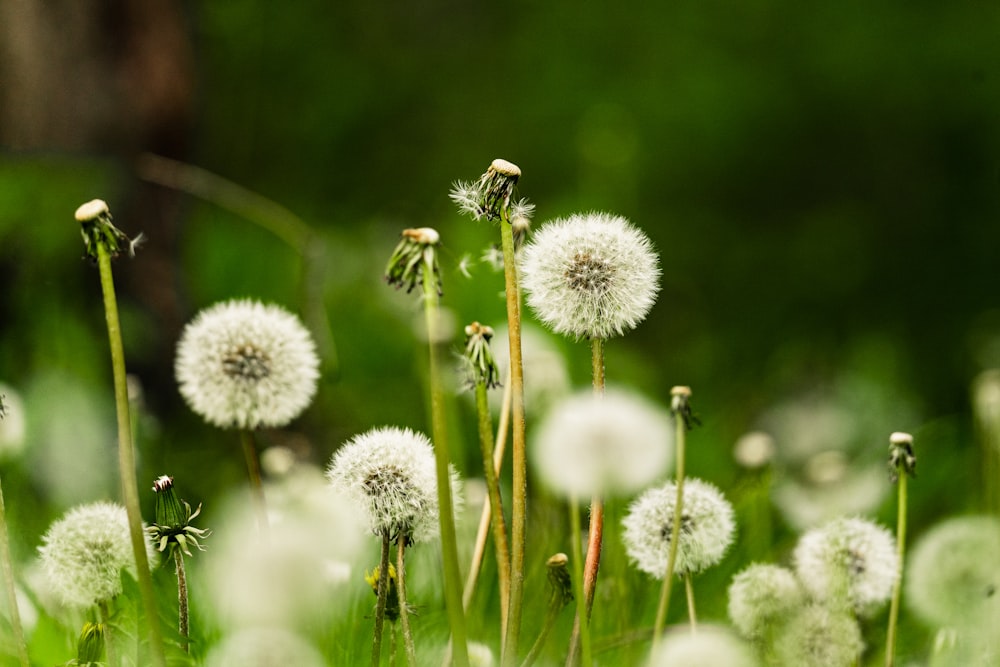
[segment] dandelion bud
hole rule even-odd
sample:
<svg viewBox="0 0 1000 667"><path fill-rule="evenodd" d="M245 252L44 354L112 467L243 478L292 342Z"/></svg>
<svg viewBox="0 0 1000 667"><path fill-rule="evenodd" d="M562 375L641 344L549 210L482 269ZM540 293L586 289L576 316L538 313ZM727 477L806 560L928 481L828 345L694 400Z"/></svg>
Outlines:
<svg viewBox="0 0 1000 667"><path fill-rule="evenodd" d="M552 221L543 226L522 251L522 285L527 295L527 302L539 319L557 333L582 338L610 338L635 328L647 315L655 301L660 273L657 257L647 236L621 217L603 213L590 213Z"/></svg>
<svg viewBox="0 0 1000 667"><path fill-rule="evenodd" d="M77 655L76 664L82 666L98 664L102 662L102 656L105 646L105 626L101 623L86 622L83 627L77 645Z"/></svg>
<svg viewBox="0 0 1000 667"><path fill-rule="evenodd" d="M147 527L146 531L159 551L163 552L168 546L180 548L185 555L192 556L189 545L193 545L200 550L204 550L199 541L211 535L211 530L195 528L190 522L200 514L201 505L193 513L191 507L187 502L178 499L173 488L173 478L163 475L154 481L153 490L156 494L155 513L156 518L155 523Z"/></svg>
<svg viewBox="0 0 1000 667"><path fill-rule="evenodd" d="M711 484L694 478L684 481L680 530L676 553L675 573L680 575L697 573L719 562L733 542L735 531L734 510L719 490ZM662 486L650 489L633 501L622 524L624 529L622 538L630 560L641 570L658 579L663 579L667 569L677 493L676 483L670 482Z"/></svg>
<svg viewBox="0 0 1000 667"><path fill-rule="evenodd" d="M792 572L780 566L768 564L752 564L735 576L728 590L728 614L733 624L743 637L750 639L757 639L767 635L768 630L802 604L805 596L802 588Z"/></svg>
<svg viewBox="0 0 1000 667"><path fill-rule="evenodd" d="M499 386L499 371L489 343L494 334L493 329L478 322L474 322L465 327L466 343L465 352L463 357L468 373L468 378L471 385L485 384L487 388L493 388Z"/></svg>
<svg viewBox="0 0 1000 667"><path fill-rule="evenodd" d="M385 618L391 622L398 621L400 614L400 606L398 594L398 588L396 584L397 574L394 566L391 562L388 567L388 574L386 582L387 592L385 611ZM376 566L373 571L365 573L364 579L372 589L374 595L378 596L378 587L381 574L381 570L380 566Z"/></svg>
<svg viewBox="0 0 1000 667"><path fill-rule="evenodd" d="M401 234L401 239L395 248L388 262L385 272L385 280L397 289L406 286L407 293L411 292L417 284L423 285L426 280L432 281L432 286L439 296L443 293L440 269L436 250L440 243L440 236L436 230L429 228L419 228L417 229L405 229Z"/></svg>
<svg viewBox="0 0 1000 667"><path fill-rule="evenodd" d="M913 451L913 438L909 433L895 432L890 435L889 456L890 481L896 482L900 472L915 478L916 458Z"/></svg>

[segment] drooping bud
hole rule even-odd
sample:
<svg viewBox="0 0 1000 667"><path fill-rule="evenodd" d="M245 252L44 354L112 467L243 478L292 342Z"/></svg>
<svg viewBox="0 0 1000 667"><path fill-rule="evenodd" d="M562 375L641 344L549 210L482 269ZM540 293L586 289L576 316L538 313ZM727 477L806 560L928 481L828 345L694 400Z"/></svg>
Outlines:
<svg viewBox="0 0 1000 667"><path fill-rule="evenodd" d="M471 385L485 384L487 388L499 387L499 371L489 343L494 334L493 328L474 322L465 327L466 343L464 357Z"/></svg>

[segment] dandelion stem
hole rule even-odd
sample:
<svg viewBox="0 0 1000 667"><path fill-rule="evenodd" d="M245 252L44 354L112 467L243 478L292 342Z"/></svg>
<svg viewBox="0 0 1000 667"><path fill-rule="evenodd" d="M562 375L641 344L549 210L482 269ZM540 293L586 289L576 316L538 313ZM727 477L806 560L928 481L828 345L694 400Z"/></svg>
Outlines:
<svg viewBox="0 0 1000 667"><path fill-rule="evenodd" d="M175 562L175 567L178 589L178 629L181 640L181 647L184 652L189 652L189 639L190 635L189 624L189 615L188 592L186 573L183 554L180 548L173 544L172 548Z"/></svg>
<svg viewBox="0 0 1000 667"><path fill-rule="evenodd" d="M416 667L417 663L414 642L410 626L405 591L405 548L407 540L405 536L401 536L397 542L396 583L399 606L399 613L408 667Z"/></svg>
<svg viewBox="0 0 1000 667"><path fill-rule="evenodd" d="M96 244L111 356L117 417L119 466L122 495L127 512L130 536L137 570L137 578L149 632L152 662L157 667L163 667L165 663L163 642L160 630L153 585L147 554L139 501L127 387L125 362L117 304L111 267L111 255L105 241L100 241Z"/></svg>
<svg viewBox="0 0 1000 667"><path fill-rule="evenodd" d="M252 432L248 429L240 429L240 438L243 452L247 467L252 499L257 517L259 529L262 536L267 535L269 527L266 503L263 487L258 455L255 446Z"/></svg>
<svg viewBox="0 0 1000 667"><path fill-rule="evenodd" d="M904 561L906 532L907 482L907 474L903 472L899 474L898 483L897 534L896 536L898 560L900 572L894 584L890 607L886 644L886 667L893 667L895 660L895 648L902 582L902 570Z"/></svg>
<svg viewBox="0 0 1000 667"><path fill-rule="evenodd" d="M508 612L510 580L510 556L502 503L493 453L493 432L487 397L486 383L480 382L475 386L479 428L479 435L490 508L497 566L500 600L501 628L506 628Z"/></svg>
<svg viewBox="0 0 1000 667"><path fill-rule="evenodd" d="M2 565L9 606L11 628L18 655L19 662L24 667L29 667L29 660L18 608L14 575L9 542L9 538L2 487L0 485L0 561Z"/></svg>
<svg viewBox="0 0 1000 667"><path fill-rule="evenodd" d="M438 283L432 279L433 269L428 263L425 267L423 284L426 321L429 344L429 367L432 426L436 467L444 583L445 602L450 624L454 662L459 667L465 667L469 664L464 612L462 604L462 586L457 554L457 545L451 489L450 462L444 401L444 393L440 380L440 365L436 331L438 324Z"/></svg>
<svg viewBox="0 0 1000 667"><path fill-rule="evenodd" d="M691 573L685 573L684 578L689 620L692 634L696 634L697 630L697 620L695 606L695 601Z"/></svg>
<svg viewBox="0 0 1000 667"><path fill-rule="evenodd" d="M518 644L521 621L523 597L527 499L524 401L521 338L520 300L512 225L509 216L509 201L505 201L501 209L500 225L503 255L508 326L510 371L512 390L512 514L510 588L507 627L502 654L502 663L507 667L514 667L517 663Z"/></svg>
<svg viewBox="0 0 1000 667"><path fill-rule="evenodd" d="M107 600L101 600L98 604L102 624L104 628L105 648L106 652L107 664L110 667L117 667L121 664L118 658L114 644L112 628L110 621L110 612Z"/></svg>
<svg viewBox="0 0 1000 667"><path fill-rule="evenodd" d="M379 667L380 661L386 605L388 590L390 538L388 531L383 531L381 549L378 581L377 586L377 601L376 605L371 667Z"/></svg>
<svg viewBox="0 0 1000 667"><path fill-rule="evenodd" d="M538 658L553 627L558 616L564 605L561 594L554 590L551 595L545 618L541 629L537 638L523 662L521 663L521 667L531 667Z"/></svg>
<svg viewBox="0 0 1000 667"><path fill-rule="evenodd" d="M577 604L577 611L576 620L578 620L580 653L582 657L580 664L584 667L592 667L592 660L589 616L586 612L585 576L584 571L582 548L582 533L578 502L574 494L570 499L571 534L574 566L575 593ZM571 638L570 656L573 657L572 645L575 639Z"/></svg>

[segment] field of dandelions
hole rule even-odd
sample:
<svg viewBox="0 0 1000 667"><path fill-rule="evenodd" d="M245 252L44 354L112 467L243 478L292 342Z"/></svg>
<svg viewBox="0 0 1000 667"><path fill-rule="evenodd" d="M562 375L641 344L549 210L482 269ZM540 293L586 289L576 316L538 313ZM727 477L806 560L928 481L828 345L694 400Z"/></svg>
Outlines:
<svg viewBox="0 0 1000 667"><path fill-rule="evenodd" d="M208 489L192 447L173 453L163 425L143 399L143 374L130 366L135 316L118 311L114 278L122 265L141 265L149 238L115 225L114 203L95 199L62 213L90 267L95 311L85 325L107 336L96 395L60 381L2 384L0 550L3 578L0 659L4 665L161 665L249 666L392 665L909 666L1000 665L1000 521L995 513L1000 452L1000 374L970 377L978 442L975 474L950 483L977 487L949 491L948 435L900 398L850 374L821 390L754 400L764 406L737 438L720 439L720 416L700 407L701 388L669 377L670 391L651 396L628 384L637 363L669 376L658 360L620 355L657 302L663 279L658 251L639 222L598 210L547 219L516 164L497 158L482 175L457 173L449 197L486 242L461 248L432 228L409 228L367 241L386 269L363 277L390 300L398 316L394 330L365 330L366 313L330 315L307 297L308 311L255 294L230 294L201 304L171 346L175 388L200 433L198 447L220 449L231 462ZM352 351L333 336L327 317L346 318L351 342L370 338L369 353L387 369L403 366L419 383L388 386L351 374ZM249 201L267 229L309 256L310 229ZM427 411L404 424L385 421L399 391L418 398ZM344 401L363 406L372 423L356 432L341 432L337 409ZM936 510L941 493L963 493L983 502L946 515ZM311 444L295 425L302 418L323 426L327 440ZM411 352L379 359L378 340L402 340ZM71 416L46 418L32 408L35 401ZM335 400L323 380L328 372L340 376ZM340 273L368 265L341 257ZM280 261L254 271L289 271ZM462 294L460 307L448 303L453 289ZM80 488L106 491L81 499Z"/></svg>

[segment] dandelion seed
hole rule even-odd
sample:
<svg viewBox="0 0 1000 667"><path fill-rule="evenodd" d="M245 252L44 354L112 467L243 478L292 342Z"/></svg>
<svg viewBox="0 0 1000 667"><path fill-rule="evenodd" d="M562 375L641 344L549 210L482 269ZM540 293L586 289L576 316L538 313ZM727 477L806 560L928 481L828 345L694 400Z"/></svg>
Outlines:
<svg viewBox="0 0 1000 667"><path fill-rule="evenodd" d="M683 488L682 515L674 574L682 575L698 573L718 563L733 542L735 531L734 509L719 490L711 484L695 478L687 478ZM633 501L623 522L624 532L622 538L631 561L641 570L658 579L663 579L667 568L677 487L673 481L664 485L648 490Z"/></svg>
<svg viewBox="0 0 1000 667"><path fill-rule="evenodd" d="M855 664L864 647L860 627L854 615L845 609L831 609L821 604L814 603L805 606L790 616L788 621L780 630L774 647L778 665L820 667L847 667Z"/></svg>
<svg viewBox="0 0 1000 667"><path fill-rule="evenodd" d="M555 332L580 338L610 338L635 328L647 315L655 301L660 273L658 259L648 238L624 218L604 213L589 213L549 222L540 229L522 251L522 285L527 295L527 301L540 320Z"/></svg>
<svg viewBox="0 0 1000 667"><path fill-rule="evenodd" d="M665 410L634 394L612 389L602 398L595 397L592 392L578 394L559 403L545 418L540 427L535 447L530 449L534 464L545 483L554 490L565 495L583 497L608 493L626 495L644 488L664 474L672 456L673 440L669 416Z"/></svg>
<svg viewBox="0 0 1000 667"><path fill-rule="evenodd" d="M752 564L735 576L728 590L728 614L734 626L745 638L756 639L766 636L768 630L774 627L777 622L803 604L805 596L804 591L793 573L784 567L768 564Z"/></svg>
<svg viewBox="0 0 1000 667"><path fill-rule="evenodd" d="M899 574L899 565L894 537L888 530L870 521L860 518L840 518L803 535L795 549L793 557L796 571L801 583L814 598L834 604L845 603L857 614L869 616L890 599L894 583Z"/></svg>
<svg viewBox="0 0 1000 667"><path fill-rule="evenodd" d="M647 667L754 667L757 663L750 648L727 630L716 627L701 625L696 635L687 631L670 633L656 649L646 664Z"/></svg>
<svg viewBox="0 0 1000 667"><path fill-rule="evenodd" d="M235 300L217 304L199 313L185 329L178 344L175 371L181 393L191 408L208 422L218 427L247 429L284 426L301 413L311 402L317 387L319 361L312 337L295 316L279 307L248 300Z"/></svg>
<svg viewBox="0 0 1000 667"><path fill-rule="evenodd" d="M135 573L135 561L131 544L127 515L124 507L106 501L76 507L50 526L39 549L43 570L51 587L66 605L84 608L112 599L122 592L120 572L125 569ZM152 545L146 540L147 553L152 563Z"/></svg>

